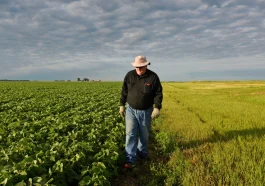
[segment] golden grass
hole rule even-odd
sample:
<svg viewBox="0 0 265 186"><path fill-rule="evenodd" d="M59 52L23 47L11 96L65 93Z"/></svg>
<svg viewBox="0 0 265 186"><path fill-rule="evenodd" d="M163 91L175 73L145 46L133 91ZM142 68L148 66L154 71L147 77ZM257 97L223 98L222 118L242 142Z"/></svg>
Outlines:
<svg viewBox="0 0 265 186"><path fill-rule="evenodd" d="M161 111L162 123L155 127L160 130L176 137L177 149L172 154L167 169L171 169L170 174L177 176L181 185L262 185L265 181L264 173L265 159L261 154L265 154L265 149L263 148L265 144L265 102L264 95L265 91L264 82L195 82L187 83L163 83L164 94L163 107ZM169 174L167 180L174 180ZM181 171L176 167L182 167ZM173 172L178 170L178 173Z"/></svg>

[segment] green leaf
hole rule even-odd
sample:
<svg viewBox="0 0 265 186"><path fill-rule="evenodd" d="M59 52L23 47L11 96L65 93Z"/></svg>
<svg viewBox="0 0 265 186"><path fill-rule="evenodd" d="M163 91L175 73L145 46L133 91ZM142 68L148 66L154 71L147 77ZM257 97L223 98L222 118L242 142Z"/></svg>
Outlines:
<svg viewBox="0 0 265 186"><path fill-rule="evenodd" d="M8 178L5 179L5 180L0 183L2 185L6 185L6 184L8 180Z"/></svg>
<svg viewBox="0 0 265 186"><path fill-rule="evenodd" d="M27 186L27 184L23 181L18 183L14 186ZM29 185L32 186L32 184Z"/></svg>

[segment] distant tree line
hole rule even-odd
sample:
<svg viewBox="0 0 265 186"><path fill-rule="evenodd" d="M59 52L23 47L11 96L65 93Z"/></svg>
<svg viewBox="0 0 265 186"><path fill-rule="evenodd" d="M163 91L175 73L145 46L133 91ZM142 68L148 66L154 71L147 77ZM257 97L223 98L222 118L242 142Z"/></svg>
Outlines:
<svg viewBox="0 0 265 186"><path fill-rule="evenodd" d="M53 80L56 82L65 82L65 80Z"/></svg>
<svg viewBox="0 0 265 186"><path fill-rule="evenodd" d="M4 79L0 79L0 81L31 81L29 80L12 80Z"/></svg>
<svg viewBox="0 0 265 186"><path fill-rule="evenodd" d="M101 80L90 80L87 78L83 78L83 80L82 80L79 78L77 78L78 83L79 82L83 82L83 81L87 82L89 81L96 82L94 81L98 82L101 82Z"/></svg>
<svg viewBox="0 0 265 186"><path fill-rule="evenodd" d="M90 80L87 78L85 78L82 80L79 78L77 78L77 81L88 81Z"/></svg>

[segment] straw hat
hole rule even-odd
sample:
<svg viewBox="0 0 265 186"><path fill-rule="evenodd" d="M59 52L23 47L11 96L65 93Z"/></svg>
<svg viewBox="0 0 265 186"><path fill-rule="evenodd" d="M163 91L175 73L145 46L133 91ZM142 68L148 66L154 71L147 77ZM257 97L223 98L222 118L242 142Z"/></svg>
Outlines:
<svg viewBox="0 0 265 186"><path fill-rule="evenodd" d="M144 56L138 56L134 58L136 59L134 60L136 61L132 62L132 66L137 67L142 67L148 65L152 64L151 63L147 61L146 57Z"/></svg>

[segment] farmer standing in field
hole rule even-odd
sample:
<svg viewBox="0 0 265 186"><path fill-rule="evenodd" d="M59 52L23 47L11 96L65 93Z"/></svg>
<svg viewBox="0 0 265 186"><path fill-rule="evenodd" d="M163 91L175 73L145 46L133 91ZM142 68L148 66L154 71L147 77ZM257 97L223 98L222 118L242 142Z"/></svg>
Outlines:
<svg viewBox="0 0 265 186"><path fill-rule="evenodd" d="M122 88L120 102L120 109L119 113L124 117L125 115L126 129L126 145L125 149L126 153L126 157L125 168L133 168L136 162L136 158L144 159L148 156L147 151L149 134L151 126L151 120L158 117L160 113L160 109L162 108L162 98L163 100L162 87L158 75L151 70L147 69L147 65L151 65L144 56L137 56L132 64L136 69L128 72L125 77ZM126 101L128 104L125 112L125 105ZM138 133L139 131L138 143L136 142Z"/></svg>

